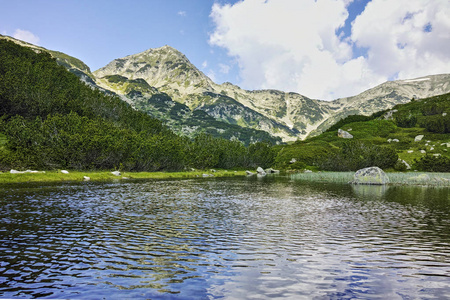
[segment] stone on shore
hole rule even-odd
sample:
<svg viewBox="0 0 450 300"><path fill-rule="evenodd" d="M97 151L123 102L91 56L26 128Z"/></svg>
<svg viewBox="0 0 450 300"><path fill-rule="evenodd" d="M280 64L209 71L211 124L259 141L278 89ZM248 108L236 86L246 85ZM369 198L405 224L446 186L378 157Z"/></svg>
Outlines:
<svg viewBox="0 0 450 300"><path fill-rule="evenodd" d="M377 167L369 167L367 168L361 169L357 171L354 175L354 180L349 183L356 184L381 185L385 185L385 184L389 183L389 179L385 172L381 169Z"/></svg>
<svg viewBox="0 0 450 300"><path fill-rule="evenodd" d="M266 174L266 172L260 167L258 167L256 171L257 171L258 175L265 176Z"/></svg>
<svg viewBox="0 0 450 300"><path fill-rule="evenodd" d="M252 172L247 170L246 173L247 177L248 176L256 175Z"/></svg>
<svg viewBox="0 0 450 300"><path fill-rule="evenodd" d="M272 168L269 168L264 171L268 174L278 174L281 172L278 170L276 170Z"/></svg>
<svg viewBox="0 0 450 300"><path fill-rule="evenodd" d="M65 174L69 174L70 173L66 170L61 170L61 173Z"/></svg>
<svg viewBox="0 0 450 300"><path fill-rule="evenodd" d="M121 172L119 171L114 171L110 173L113 174L115 176L121 176Z"/></svg>

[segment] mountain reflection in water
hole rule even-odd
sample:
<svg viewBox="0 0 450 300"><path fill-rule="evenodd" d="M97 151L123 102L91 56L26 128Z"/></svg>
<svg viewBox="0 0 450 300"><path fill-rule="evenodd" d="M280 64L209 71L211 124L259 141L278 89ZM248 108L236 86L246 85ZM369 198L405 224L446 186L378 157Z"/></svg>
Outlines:
<svg viewBox="0 0 450 300"><path fill-rule="evenodd" d="M0 188L0 256L0 296L4 298L36 297L47 298L102 298L111 299L128 298L215 299L260 299L285 298L289 299L410 298L450 298L450 201L448 188L357 186L334 184L305 183L281 177L260 179L250 178L145 181L108 184L87 183L29 187L13 186Z"/></svg>

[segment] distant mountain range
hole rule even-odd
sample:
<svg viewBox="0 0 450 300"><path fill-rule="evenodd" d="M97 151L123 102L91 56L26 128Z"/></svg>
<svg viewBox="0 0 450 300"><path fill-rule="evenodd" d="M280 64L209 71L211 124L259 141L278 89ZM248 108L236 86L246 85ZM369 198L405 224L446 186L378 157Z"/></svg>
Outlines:
<svg viewBox="0 0 450 300"><path fill-rule="evenodd" d="M397 104L409 102L413 98L420 99L450 92L450 74L433 75L409 80L398 80L384 83L355 96L329 101L311 99L297 93L290 93L274 90L264 90L248 91L230 83L216 84L191 63L182 53L169 46L149 50L122 58L115 59L104 67L93 72L81 61L63 53L49 50L5 36L0 36L38 51L48 51L59 63L78 76L89 85L117 95L137 109L144 111L162 120L176 132L192 137L201 132L205 132L230 139L238 139L246 143L262 140L269 140L273 142L292 141L321 133L342 118L354 114L369 115L378 111L388 109Z"/></svg>

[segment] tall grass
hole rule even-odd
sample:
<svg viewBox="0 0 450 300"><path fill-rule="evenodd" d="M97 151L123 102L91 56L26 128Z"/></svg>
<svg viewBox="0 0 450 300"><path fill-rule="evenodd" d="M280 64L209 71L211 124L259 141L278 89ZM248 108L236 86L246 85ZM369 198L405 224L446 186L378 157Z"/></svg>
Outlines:
<svg viewBox="0 0 450 300"><path fill-rule="evenodd" d="M450 187L450 173L440 173L418 172L408 172L404 173L398 172L393 173L386 173L390 181L389 185L415 185L438 186ZM314 182L346 183L347 183L353 180L354 172L315 172L313 173L303 173L291 174L290 177L295 180L300 180Z"/></svg>
<svg viewBox="0 0 450 300"><path fill-rule="evenodd" d="M210 170L206 171L196 170L197 171L175 172L122 172L121 176L116 176L108 171L95 172L70 171L69 174L65 174L55 171L47 171L44 173L34 173L12 174L8 172L2 173L0 171L0 184L22 183L33 182L53 182L84 181L86 176L90 178L90 181L110 181L136 179L175 179L205 177L220 177L243 176L245 175L245 171L234 171L220 170L214 171Z"/></svg>

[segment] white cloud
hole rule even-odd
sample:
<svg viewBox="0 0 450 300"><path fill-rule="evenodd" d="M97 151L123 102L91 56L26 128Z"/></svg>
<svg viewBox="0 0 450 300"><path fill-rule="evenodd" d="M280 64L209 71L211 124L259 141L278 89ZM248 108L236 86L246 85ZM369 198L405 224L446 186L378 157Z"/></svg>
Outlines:
<svg viewBox="0 0 450 300"><path fill-rule="evenodd" d="M40 40L38 36L34 35L32 32L25 30L20 29L16 29L13 35L14 38L31 43L32 44L38 45Z"/></svg>
<svg viewBox="0 0 450 300"><path fill-rule="evenodd" d="M223 64L221 63L219 64L220 72L224 74L228 74L231 68L229 65Z"/></svg>
<svg viewBox="0 0 450 300"><path fill-rule="evenodd" d="M396 76L409 77L450 72L449 36L450 32L450 6L446 0L372 0L361 15L353 23L352 35L348 38L342 39L336 35L337 30L343 27L348 16L347 6L352 0L244 0L232 5L215 4L212 9L211 17L215 25L215 30L210 36L210 44L225 48L230 56L236 57L239 66L242 86L249 89L272 88L288 91L296 91L309 97L329 100L341 97L353 95ZM355 57L352 49L353 45L368 48L367 57ZM426 32L425 28L431 28L431 32Z"/></svg>
<svg viewBox="0 0 450 300"><path fill-rule="evenodd" d="M185 11L178 11L177 15L178 13L178 15L183 17L187 16L187 12Z"/></svg>
<svg viewBox="0 0 450 300"><path fill-rule="evenodd" d="M383 76L392 76L398 73L398 77L403 79L433 74L450 72L450 3L446 0L404 0L388 1L374 0L367 5L366 9L354 22L353 27L352 38L358 46L368 48L368 57L367 62L370 69Z"/></svg>
<svg viewBox="0 0 450 300"><path fill-rule="evenodd" d="M207 77L209 77L214 83L216 80L216 75L214 71L212 70L208 70L207 75L206 73Z"/></svg>
<svg viewBox="0 0 450 300"><path fill-rule="evenodd" d="M208 67L208 63L206 59L204 62L203 60L202 67L204 69Z"/></svg>

